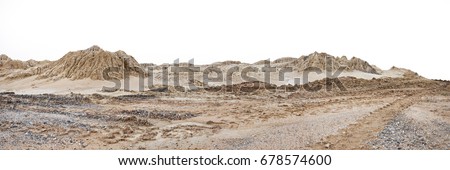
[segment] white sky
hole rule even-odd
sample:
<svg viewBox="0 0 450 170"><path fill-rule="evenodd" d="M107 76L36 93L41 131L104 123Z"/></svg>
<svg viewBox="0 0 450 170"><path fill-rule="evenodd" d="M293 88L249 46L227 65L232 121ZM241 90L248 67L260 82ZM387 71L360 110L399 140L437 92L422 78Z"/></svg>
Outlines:
<svg viewBox="0 0 450 170"><path fill-rule="evenodd" d="M345 55L349 57L356 56L387 70L393 65L410 69L428 78L450 79L449 69L450 21L450 1L446 0L399 1L387 0L368 1L356 0L262 1L229 0L218 2L210 0L189 0L139 1L133 0L121 1L107 0L103 1L85 0L0 0L0 52L14 59L57 60L69 51L85 49L95 44L109 51L123 50L136 58L139 62L170 63L179 58L182 63L194 57L196 65L225 60L238 60L251 63L268 58L274 59L287 56L296 57L318 51L338 56Z"/></svg>

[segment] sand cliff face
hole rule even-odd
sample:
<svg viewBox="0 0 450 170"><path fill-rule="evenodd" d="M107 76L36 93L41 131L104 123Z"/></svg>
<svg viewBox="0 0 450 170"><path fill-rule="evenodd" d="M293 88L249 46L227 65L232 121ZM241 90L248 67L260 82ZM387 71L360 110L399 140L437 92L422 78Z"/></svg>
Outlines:
<svg viewBox="0 0 450 170"><path fill-rule="evenodd" d="M123 73L125 69L129 69L140 68L139 63L131 56L122 51L112 52L106 51L97 46L93 46L85 50L81 50L73 52L69 52L60 59L56 61L49 64L47 69L44 70L40 78L49 78L53 77L68 78L74 80L83 79L88 78L94 80L104 80L103 75L103 71L108 68L119 68L118 73ZM123 78L123 74L118 74L114 76L118 78Z"/></svg>
<svg viewBox="0 0 450 170"><path fill-rule="evenodd" d="M349 60L345 56L341 57L335 57L325 53L314 52L314 53L299 58L294 60L290 57L282 62L275 60L277 63L281 63L285 66L293 67L295 69L299 71L303 71L312 68L317 68L325 70L327 66L327 61L332 64L329 66L332 70L336 70L343 66L346 71L353 71L355 70L373 74L380 74L376 67L372 66L367 62L358 58L354 57Z"/></svg>

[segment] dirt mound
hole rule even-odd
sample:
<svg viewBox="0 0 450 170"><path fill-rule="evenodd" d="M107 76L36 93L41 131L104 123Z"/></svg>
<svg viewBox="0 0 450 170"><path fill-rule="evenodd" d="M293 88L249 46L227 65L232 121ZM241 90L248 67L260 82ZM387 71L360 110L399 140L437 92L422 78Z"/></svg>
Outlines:
<svg viewBox="0 0 450 170"><path fill-rule="evenodd" d="M7 56L3 54L1 55L0 56L0 77L5 77L10 80L13 79L18 79L40 74L43 66L44 68L46 64L51 63L48 61L40 61L30 60L26 61L14 60L11 59Z"/></svg>
<svg viewBox="0 0 450 170"><path fill-rule="evenodd" d="M278 87L276 85L259 81L255 81L251 82L244 82L236 84L230 85L226 85L209 87L205 88L206 91L213 92L224 92L243 93L253 93L259 91L270 90L274 90Z"/></svg>
<svg viewBox="0 0 450 170"><path fill-rule="evenodd" d="M39 66L40 66L50 63L50 61L46 60L42 61L38 61L31 59L32 60L28 60L23 62L26 66L28 68Z"/></svg>
<svg viewBox="0 0 450 170"><path fill-rule="evenodd" d="M295 60L296 60L296 58L290 57L284 57L277 59L272 62L275 64L282 63L291 62Z"/></svg>
<svg viewBox="0 0 450 170"><path fill-rule="evenodd" d="M158 65L151 63L143 63L139 65L141 66L141 67L145 69L146 68L151 67L155 67Z"/></svg>
<svg viewBox="0 0 450 170"><path fill-rule="evenodd" d="M8 61L4 63L3 63L1 67L4 69L24 69L28 68L26 63L22 61L18 60L11 60L9 61Z"/></svg>
<svg viewBox="0 0 450 170"><path fill-rule="evenodd" d="M11 60L7 55L3 54L1 54L0 57L0 65L6 62L11 61Z"/></svg>
<svg viewBox="0 0 450 170"><path fill-rule="evenodd" d="M393 66L390 70L398 71L403 72L403 76L409 78L424 78L420 76L419 77L418 73L412 71L408 69L400 68Z"/></svg>
<svg viewBox="0 0 450 170"><path fill-rule="evenodd" d="M137 116L147 118L153 119L170 120L182 120L187 119L198 116L192 113L187 113L169 112L150 112L146 110L123 110L120 112L121 114Z"/></svg>
<svg viewBox="0 0 450 170"><path fill-rule="evenodd" d="M13 60L6 55L5 54L1 54L3 55L0 55L0 70L3 69L7 70L16 69L24 69L28 68L28 64L25 62L18 60Z"/></svg>
<svg viewBox="0 0 450 170"><path fill-rule="evenodd" d="M286 63L285 67L286 66L294 67L297 70L302 71L307 70L311 68L317 68L325 70L327 61L330 61L332 70L336 70L341 66L345 67L345 70L350 71L356 70L369 73L376 74L380 74L377 69L373 67L367 62L358 58L354 57L349 60L345 56L341 57L335 57L325 53L315 52L307 56L303 56L293 61Z"/></svg>
<svg viewBox="0 0 450 170"><path fill-rule="evenodd" d="M382 73L383 71L383 70L375 65L371 65L376 71L378 73Z"/></svg>
<svg viewBox="0 0 450 170"><path fill-rule="evenodd" d="M228 60L229 61L217 62L213 63L212 65L218 66L222 66L236 64L241 64L241 62L240 61L236 61Z"/></svg>
<svg viewBox="0 0 450 170"><path fill-rule="evenodd" d="M131 56L122 51L113 52L105 51L97 46L93 46L85 50L82 50L68 53L60 59L50 64L49 65L48 69L44 70L40 78L49 78L53 77L60 78L68 78L73 80L89 78L95 80L104 80L103 73L105 69L110 68L116 68L119 70L114 70L114 73L118 73L112 76L120 79L123 78L124 70L130 70L133 74L140 68L140 64Z"/></svg>
<svg viewBox="0 0 450 170"><path fill-rule="evenodd" d="M261 60L254 63L254 65L262 65L268 63L270 63L270 60L266 59L267 60Z"/></svg>
<svg viewBox="0 0 450 170"><path fill-rule="evenodd" d="M427 79L423 79L415 77L411 78L410 77L396 78L391 78L389 77L369 80L352 77L340 77L342 78L337 78L347 90L359 90L364 89L366 90L373 89L379 90L392 89L419 88L438 88L442 86L437 81L431 81ZM327 79L318 80L313 82L306 84L311 87L315 87L319 85L327 85ZM332 83L334 79L329 79L328 82ZM337 90L339 88L333 88ZM331 84L334 86L336 84Z"/></svg>

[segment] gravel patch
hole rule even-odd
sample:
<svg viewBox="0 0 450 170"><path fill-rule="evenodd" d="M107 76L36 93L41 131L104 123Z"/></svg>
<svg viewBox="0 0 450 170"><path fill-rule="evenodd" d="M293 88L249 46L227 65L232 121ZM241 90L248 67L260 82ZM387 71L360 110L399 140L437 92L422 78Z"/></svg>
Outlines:
<svg viewBox="0 0 450 170"><path fill-rule="evenodd" d="M450 149L450 124L440 121L434 120L426 123L418 121L408 117L404 114L401 114L394 119L387 125L383 131L379 133L377 139L370 142L369 141L369 145L372 145L373 149L392 150L429 150L433 149L438 150L446 150Z"/></svg>

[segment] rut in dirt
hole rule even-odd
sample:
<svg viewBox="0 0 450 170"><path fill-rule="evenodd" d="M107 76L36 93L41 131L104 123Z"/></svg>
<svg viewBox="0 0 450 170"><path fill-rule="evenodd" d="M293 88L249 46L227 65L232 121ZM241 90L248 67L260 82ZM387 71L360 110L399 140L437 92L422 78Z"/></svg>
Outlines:
<svg viewBox="0 0 450 170"><path fill-rule="evenodd" d="M387 124L399 114L414 104L417 103L420 98L425 92L417 93L408 94L404 97L396 100L383 107L376 110L369 115L359 120L355 123L348 126L347 128L339 130L337 134L326 137L322 141L315 144L310 148L314 149L318 149L322 150L326 149L345 150L353 150L370 149L370 146L366 143L369 141L376 138L378 133L382 131Z"/></svg>

